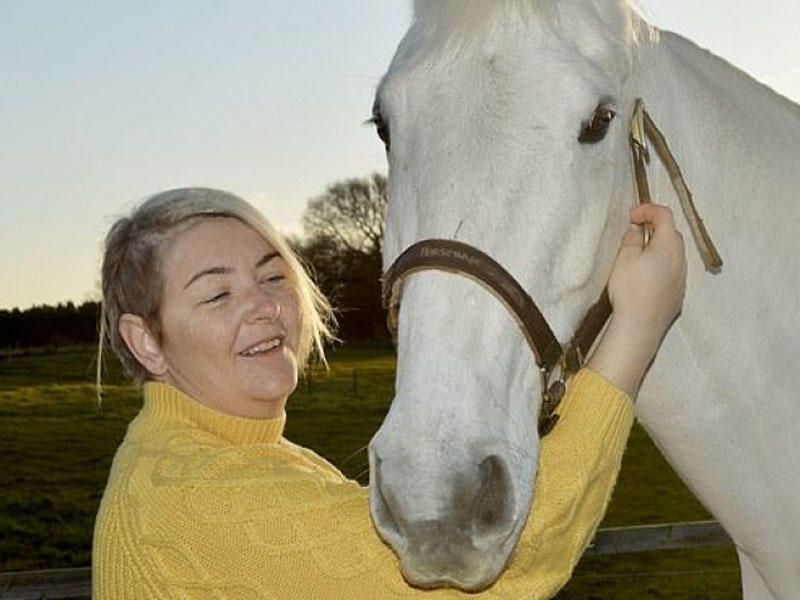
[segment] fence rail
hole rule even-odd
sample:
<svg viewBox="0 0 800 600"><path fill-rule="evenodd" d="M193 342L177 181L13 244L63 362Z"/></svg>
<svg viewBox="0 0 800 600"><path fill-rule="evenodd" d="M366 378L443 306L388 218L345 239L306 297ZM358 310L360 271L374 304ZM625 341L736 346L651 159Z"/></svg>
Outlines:
<svg viewBox="0 0 800 600"><path fill-rule="evenodd" d="M715 520L694 522L609 528L599 530L584 554L588 555L603 555L726 545L733 542L722 527ZM91 571L89 567L81 568L0 573L0 600L51 600L87 598L91 595Z"/></svg>
<svg viewBox="0 0 800 600"><path fill-rule="evenodd" d="M39 600L44 599L51 600L64 599L87 598L91 596L91 571L90 567L77 568L0 573L0 600Z"/></svg>
<svg viewBox="0 0 800 600"><path fill-rule="evenodd" d="M734 543L719 523L715 521L699 521L695 522L608 528L599 530L584 555L603 555L712 546L720 546Z"/></svg>

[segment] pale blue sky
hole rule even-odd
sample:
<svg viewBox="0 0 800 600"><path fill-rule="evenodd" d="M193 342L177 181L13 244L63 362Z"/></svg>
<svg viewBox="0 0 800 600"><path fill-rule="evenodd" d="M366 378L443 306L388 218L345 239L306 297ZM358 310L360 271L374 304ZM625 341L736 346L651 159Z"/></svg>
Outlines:
<svg viewBox="0 0 800 600"><path fill-rule="evenodd" d="M385 169L383 152L371 129L361 123L369 116L373 91L409 21L411 0L227 0L104 0L0 0L0 308L85 299L95 290L101 239L114 217L145 196L167 187L203 185L227 188L251 200L282 228L295 231L307 200L335 180ZM800 17L797 0L768 0L764 4L741 0L641 0L656 25L678 31L723 56L796 101L800 99L800 39L793 30Z"/></svg>

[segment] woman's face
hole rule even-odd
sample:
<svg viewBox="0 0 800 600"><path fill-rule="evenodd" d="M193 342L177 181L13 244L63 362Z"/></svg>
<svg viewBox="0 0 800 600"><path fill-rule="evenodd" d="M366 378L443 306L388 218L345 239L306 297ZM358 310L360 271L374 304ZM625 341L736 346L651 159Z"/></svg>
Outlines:
<svg viewBox="0 0 800 600"><path fill-rule="evenodd" d="M252 418L272 418L282 414L287 398L296 386L298 369L296 355L300 333L300 327L295 289L283 259L255 230L235 218L202 218L178 234L162 255L163 294L160 313L162 330L161 348L165 371L157 377L170 383L203 404L225 413Z"/></svg>

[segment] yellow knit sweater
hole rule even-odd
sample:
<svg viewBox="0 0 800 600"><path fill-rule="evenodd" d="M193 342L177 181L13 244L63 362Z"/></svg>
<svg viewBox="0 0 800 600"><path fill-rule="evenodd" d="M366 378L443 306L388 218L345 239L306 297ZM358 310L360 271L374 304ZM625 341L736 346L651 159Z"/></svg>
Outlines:
<svg viewBox="0 0 800 600"><path fill-rule="evenodd" d="M532 512L510 564L496 584L481 594L466 594L453 590L422 591L408 586L402 578L394 554L378 537L369 520L367 490L348 480L323 458L282 438L285 419L261 420L239 418L212 411L166 384L146 383L143 408L132 423L115 457L95 525L93 557L93 597L97 600L149 599L218 600L310 599L372 600L398 598L549 599L566 582L602 517L614 484L633 417L632 401L600 376L584 369L573 380L561 407L561 422L543 441Z"/></svg>

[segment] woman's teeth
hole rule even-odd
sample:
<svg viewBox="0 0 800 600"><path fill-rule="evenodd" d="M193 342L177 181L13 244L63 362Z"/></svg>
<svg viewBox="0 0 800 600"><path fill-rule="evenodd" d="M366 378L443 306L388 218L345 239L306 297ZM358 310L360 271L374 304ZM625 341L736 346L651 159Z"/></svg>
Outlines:
<svg viewBox="0 0 800 600"><path fill-rule="evenodd" d="M278 338L272 340L258 344L244 351L239 353L243 356L248 357L263 353L275 348L281 344L281 340Z"/></svg>

